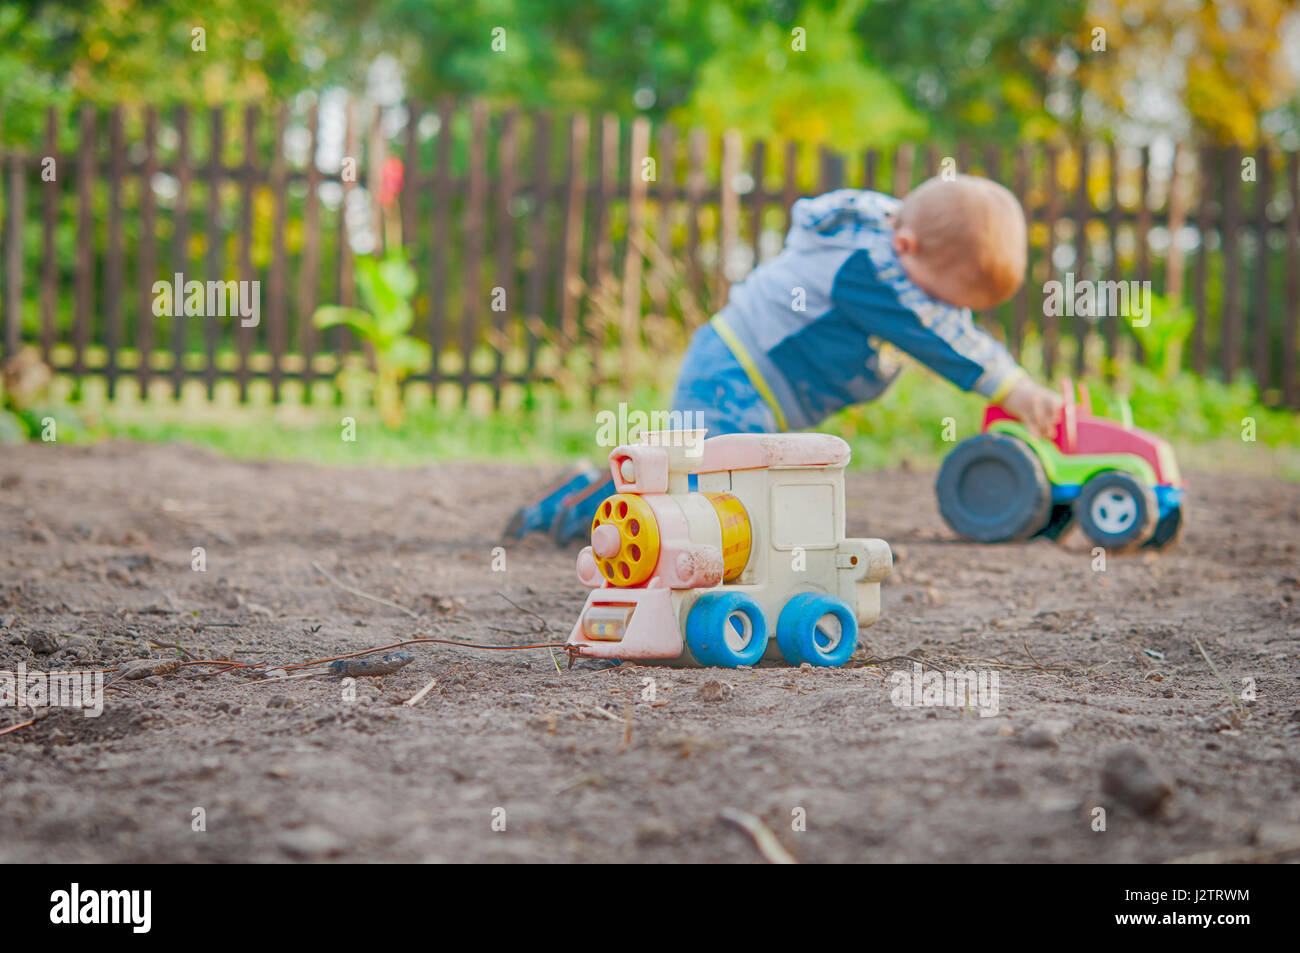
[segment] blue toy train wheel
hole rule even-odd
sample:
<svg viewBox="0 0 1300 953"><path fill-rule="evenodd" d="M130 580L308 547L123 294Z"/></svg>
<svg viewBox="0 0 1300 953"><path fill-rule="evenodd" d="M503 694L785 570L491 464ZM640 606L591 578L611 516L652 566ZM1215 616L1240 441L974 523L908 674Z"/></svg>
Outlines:
<svg viewBox="0 0 1300 953"><path fill-rule="evenodd" d="M777 643L782 655L789 664L798 665L807 662L814 666L835 667L845 664L857 646L858 638L858 626L855 613L845 601L837 597L820 593L803 593L792 598L781 611L777 627Z"/></svg>
<svg viewBox="0 0 1300 953"><path fill-rule="evenodd" d="M701 595L689 611L685 629L687 648L701 665L729 668L755 665L763 656L768 646L769 636L766 618L761 607L752 597L740 592L716 591Z"/></svg>

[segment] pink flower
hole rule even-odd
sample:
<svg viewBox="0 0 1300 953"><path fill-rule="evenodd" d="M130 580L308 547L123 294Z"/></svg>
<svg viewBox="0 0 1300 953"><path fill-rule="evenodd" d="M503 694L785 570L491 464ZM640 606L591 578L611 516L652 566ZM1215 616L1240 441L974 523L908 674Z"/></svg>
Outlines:
<svg viewBox="0 0 1300 953"><path fill-rule="evenodd" d="M381 207L387 209L392 205L403 186L404 174L404 166L401 160L395 157L389 157L384 162L381 171L378 199Z"/></svg>

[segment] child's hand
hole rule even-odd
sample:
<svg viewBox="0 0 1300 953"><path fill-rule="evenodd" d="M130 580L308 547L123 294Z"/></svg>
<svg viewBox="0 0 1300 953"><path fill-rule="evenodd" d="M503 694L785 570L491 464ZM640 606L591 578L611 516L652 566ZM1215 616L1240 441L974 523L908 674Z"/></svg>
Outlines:
<svg viewBox="0 0 1300 953"><path fill-rule="evenodd" d="M1056 424L1063 404L1061 395L1026 378L1022 378L1012 388L1002 403L1003 407L1027 426L1032 433L1044 439L1052 439L1055 435Z"/></svg>

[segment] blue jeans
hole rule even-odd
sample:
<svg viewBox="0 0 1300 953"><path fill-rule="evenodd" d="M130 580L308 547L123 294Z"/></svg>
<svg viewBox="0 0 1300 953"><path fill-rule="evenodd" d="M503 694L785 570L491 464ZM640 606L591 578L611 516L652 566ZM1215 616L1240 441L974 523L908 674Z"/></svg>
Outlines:
<svg viewBox="0 0 1300 953"><path fill-rule="evenodd" d="M694 412L708 430L709 437L730 433L774 433L780 431L775 414L753 384L744 368L711 325L705 324L693 334L680 369L673 399L672 410L682 412Z"/></svg>

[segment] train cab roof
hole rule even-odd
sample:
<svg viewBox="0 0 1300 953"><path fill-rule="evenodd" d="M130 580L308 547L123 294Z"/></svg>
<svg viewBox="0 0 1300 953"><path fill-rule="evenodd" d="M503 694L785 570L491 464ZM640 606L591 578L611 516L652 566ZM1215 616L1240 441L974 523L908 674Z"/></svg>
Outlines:
<svg viewBox="0 0 1300 953"><path fill-rule="evenodd" d="M690 471L694 474L764 468L791 468L844 467L850 459L849 445L838 436L814 433L791 433L787 434L726 434L704 440L702 458Z"/></svg>

